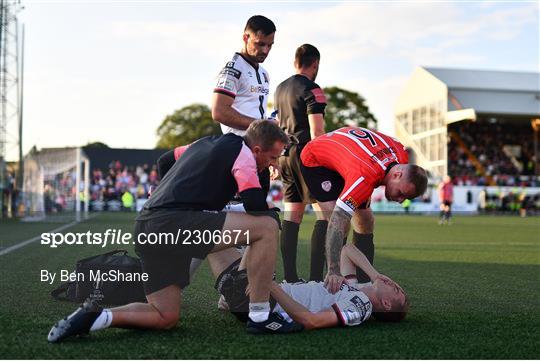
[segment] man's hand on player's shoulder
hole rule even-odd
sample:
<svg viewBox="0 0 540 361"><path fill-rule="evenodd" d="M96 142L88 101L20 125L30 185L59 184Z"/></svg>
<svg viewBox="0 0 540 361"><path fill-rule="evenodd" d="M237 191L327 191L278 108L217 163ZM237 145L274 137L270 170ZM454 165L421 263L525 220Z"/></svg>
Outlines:
<svg viewBox="0 0 540 361"><path fill-rule="evenodd" d="M334 294L340 290L342 284L346 282L345 278L338 272L333 272L329 271L325 279L324 284L327 289L330 293Z"/></svg>

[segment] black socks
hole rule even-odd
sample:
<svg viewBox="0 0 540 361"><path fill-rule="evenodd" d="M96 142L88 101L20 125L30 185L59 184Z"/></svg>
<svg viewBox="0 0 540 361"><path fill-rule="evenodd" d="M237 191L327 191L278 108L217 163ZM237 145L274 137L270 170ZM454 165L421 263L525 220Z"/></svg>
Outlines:
<svg viewBox="0 0 540 361"><path fill-rule="evenodd" d="M280 238L280 246L282 255L284 270L284 279L288 282L295 282L298 280L296 260L297 256L298 237L299 229L299 224L286 220L282 220L282 228Z"/></svg>
<svg viewBox="0 0 540 361"><path fill-rule="evenodd" d="M323 279L324 266L326 262L325 257L325 246L326 236L328 225L328 221L324 220L316 220L311 239L310 281L322 281Z"/></svg>
<svg viewBox="0 0 540 361"><path fill-rule="evenodd" d="M374 246L373 237L374 239L373 233L367 234L360 234L353 231L353 243L366 257L373 266L374 254ZM370 282L370 280L366 273L359 268L357 268L357 278L359 283L363 283Z"/></svg>

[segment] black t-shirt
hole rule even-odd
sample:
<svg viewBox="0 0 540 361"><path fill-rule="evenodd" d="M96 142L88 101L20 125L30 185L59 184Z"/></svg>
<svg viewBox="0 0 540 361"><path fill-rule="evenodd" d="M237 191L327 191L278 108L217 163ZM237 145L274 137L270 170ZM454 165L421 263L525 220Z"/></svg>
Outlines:
<svg viewBox="0 0 540 361"><path fill-rule="evenodd" d="M241 197L251 193L251 196L256 198L257 204L255 208L262 208L267 209L264 195L258 180L256 162L252 152L244 142L242 137L230 133L225 135L205 137L186 147L182 155L166 173L160 183L144 206L139 219L150 217L157 212L170 209L183 210L198 210L221 211L238 191Z"/></svg>
<svg viewBox="0 0 540 361"><path fill-rule="evenodd" d="M309 123L308 118L308 114L324 114L324 110L326 106L326 98L321 88L314 82L302 75L296 74L279 84L276 90L274 98L274 106L278 111L278 116L281 128L289 134L295 135L301 144L309 142L311 140Z"/></svg>

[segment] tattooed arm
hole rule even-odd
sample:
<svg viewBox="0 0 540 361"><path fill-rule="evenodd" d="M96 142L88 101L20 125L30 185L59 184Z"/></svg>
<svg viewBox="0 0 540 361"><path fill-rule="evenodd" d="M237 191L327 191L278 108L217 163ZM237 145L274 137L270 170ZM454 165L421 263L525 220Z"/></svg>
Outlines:
<svg viewBox="0 0 540 361"><path fill-rule="evenodd" d="M336 293L339 289L344 279L340 272L340 256L344 237L351 219L351 215L339 207L336 206L330 218L328 227L325 248L326 246L326 253L328 269L328 273L325 280L325 285L330 293Z"/></svg>

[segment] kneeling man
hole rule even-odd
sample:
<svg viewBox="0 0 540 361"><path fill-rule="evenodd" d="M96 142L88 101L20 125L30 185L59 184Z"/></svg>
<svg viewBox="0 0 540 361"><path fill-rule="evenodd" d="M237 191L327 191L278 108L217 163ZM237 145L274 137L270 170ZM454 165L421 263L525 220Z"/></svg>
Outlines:
<svg viewBox="0 0 540 361"><path fill-rule="evenodd" d="M135 249L141 260L143 272L148 274L148 281L143 283L148 303L135 303L111 309L103 309L93 301L87 301L75 312L54 325L48 336L49 342L57 342L69 336L81 334L109 327L159 329L169 329L175 326L179 320L183 289L189 284L189 269L192 258L204 259L209 253L220 251L233 246L249 244L250 252L246 259L247 276L252 286L249 301L248 332L293 332L302 329L301 325L284 321L275 313L271 313L269 301L271 285L275 264L279 226L279 214L268 207L256 173L270 165L277 166L277 160L289 141L286 135L273 121L257 121L250 125L244 137L233 134L205 137L184 148L183 153L163 178L137 218L135 228ZM240 195L247 213L220 212L236 193ZM148 244L149 235L168 233L176 236L176 241L159 244ZM209 243L204 235L221 235L211 238ZM280 324L273 331L267 324Z"/></svg>

